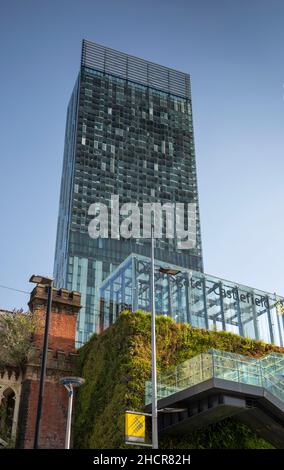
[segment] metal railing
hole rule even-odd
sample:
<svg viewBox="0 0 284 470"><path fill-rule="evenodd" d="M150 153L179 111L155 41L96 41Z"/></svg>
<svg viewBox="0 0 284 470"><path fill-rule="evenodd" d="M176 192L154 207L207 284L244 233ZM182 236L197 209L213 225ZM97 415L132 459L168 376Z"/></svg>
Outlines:
<svg viewBox="0 0 284 470"><path fill-rule="evenodd" d="M173 368L167 372L159 375L157 381L158 399L164 398L214 377L230 381L263 387L279 399L284 402L284 354L276 353L272 353L258 359L236 354L213 349L194 357ZM146 381L145 400L146 405L151 402L151 384Z"/></svg>

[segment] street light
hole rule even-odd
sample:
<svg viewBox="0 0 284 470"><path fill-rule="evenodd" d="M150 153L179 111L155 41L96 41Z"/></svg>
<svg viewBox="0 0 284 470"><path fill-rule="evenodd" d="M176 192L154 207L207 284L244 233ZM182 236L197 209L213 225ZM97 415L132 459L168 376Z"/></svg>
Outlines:
<svg viewBox="0 0 284 470"><path fill-rule="evenodd" d="M158 449L158 421L157 398L157 384L156 361L156 342L155 319L155 280L154 273L155 275L154 258L154 228L152 224L151 229L151 290L150 288L151 296L151 344L152 366L152 449Z"/></svg>
<svg viewBox="0 0 284 470"><path fill-rule="evenodd" d="M32 275L29 281L29 282L37 284L48 285L52 284L53 282L53 278L46 277L38 275Z"/></svg>
<svg viewBox="0 0 284 470"><path fill-rule="evenodd" d="M160 267L159 272L173 276L175 276L181 272L182 271L169 267Z"/></svg>
<svg viewBox="0 0 284 470"><path fill-rule="evenodd" d="M154 244L154 228L152 224L151 229L151 283L150 281L151 289L150 288L151 296L151 331L152 369L152 449L158 449L158 419L157 396L157 383L156 360L156 342L155 319L155 267ZM163 273L167 273L169 275L177 275L180 271L170 267L162 268L162 267L158 270Z"/></svg>
<svg viewBox="0 0 284 470"><path fill-rule="evenodd" d="M80 377L76 377L70 376L68 377L64 377L59 380L60 385L64 385L68 392L68 406L67 423L66 428L65 445L65 449L70 449L71 427L72 417L73 397L74 393L73 389L82 385L86 382L85 381L84 379Z"/></svg>
<svg viewBox="0 0 284 470"><path fill-rule="evenodd" d="M46 371L47 356L48 346L48 337L50 318L51 309L52 301L52 296L53 280L52 278L36 275L31 276L30 281L32 283L46 285L48 290L48 295L46 311L46 315L44 335L44 339L42 356L40 374L39 392L38 399L36 421L35 428L34 449L38 449L39 445L40 425L42 413L42 408L44 392L44 387Z"/></svg>

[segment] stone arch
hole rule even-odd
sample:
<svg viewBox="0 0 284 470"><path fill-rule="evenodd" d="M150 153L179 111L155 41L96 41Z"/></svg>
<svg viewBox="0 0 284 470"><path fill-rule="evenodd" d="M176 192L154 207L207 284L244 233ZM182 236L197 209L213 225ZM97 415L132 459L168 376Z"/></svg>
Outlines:
<svg viewBox="0 0 284 470"><path fill-rule="evenodd" d="M8 440L12 437L14 428L14 423L15 419L14 419L16 403L16 394L12 387L8 387L2 391L2 397L0 405L0 436L4 441Z"/></svg>
<svg viewBox="0 0 284 470"><path fill-rule="evenodd" d="M21 392L22 374L18 369L10 367L5 367L0 370L0 439L12 445L16 440L18 420L19 408Z"/></svg>

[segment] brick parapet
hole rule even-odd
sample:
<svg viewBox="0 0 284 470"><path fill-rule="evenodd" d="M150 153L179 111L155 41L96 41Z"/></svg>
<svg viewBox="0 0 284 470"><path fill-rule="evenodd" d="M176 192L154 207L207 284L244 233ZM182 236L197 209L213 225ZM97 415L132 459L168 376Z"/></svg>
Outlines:
<svg viewBox="0 0 284 470"><path fill-rule="evenodd" d="M40 430L40 448L64 448L64 443L67 417L68 395L64 386L60 385L59 380L63 376L76 374L76 360L77 356L75 346L76 323L77 315L80 309L80 294L63 289L58 290L54 288L53 293L48 342L48 351L42 415ZM23 378L17 446L21 448L33 448L36 415L37 409L41 360L47 301L48 293L46 287L38 284L32 291L29 305L30 309L39 320L37 330L33 336L32 341L33 346L29 352Z"/></svg>
<svg viewBox="0 0 284 470"><path fill-rule="evenodd" d="M53 288L52 295L52 302L49 331L49 349L62 350L69 352L75 352L75 340L77 315L80 309L80 293L73 291L69 291L65 289L57 289ZM46 308L48 293L47 287L39 284L32 291L29 305L30 309L36 316L38 320L38 326L33 338L33 344L37 347L42 348L46 313Z"/></svg>

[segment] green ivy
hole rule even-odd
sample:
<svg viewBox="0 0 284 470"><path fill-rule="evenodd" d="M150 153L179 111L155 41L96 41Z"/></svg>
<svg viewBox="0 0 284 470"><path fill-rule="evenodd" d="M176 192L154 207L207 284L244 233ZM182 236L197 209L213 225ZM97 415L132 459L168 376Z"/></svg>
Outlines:
<svg viewBox="0 0 284 470"><path fill-rule="evenodd" d="M151 378L151 321L150 314L139 311L132 313L125 311L120 316L115 324L99 335L94 335L90 340L79 352L78 371L86 380L85 385L78 390L74 430L74 442L76 448L124 448L124 410L142 410L144 405L145 389L145 381ZM198 329L186 324L177 324L168 317L156 317L158 371L164 370L211 348L234 352L255 357L259 357L273 351L284 352L283 349L258 341L247 339L235 334ZM270 444L259 438L246 426L231 418L186 435L181 439L160 438L160 448L271 448Z"/></svg>

